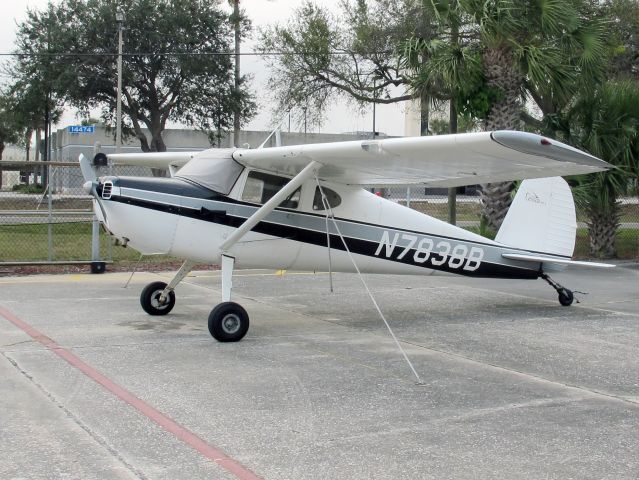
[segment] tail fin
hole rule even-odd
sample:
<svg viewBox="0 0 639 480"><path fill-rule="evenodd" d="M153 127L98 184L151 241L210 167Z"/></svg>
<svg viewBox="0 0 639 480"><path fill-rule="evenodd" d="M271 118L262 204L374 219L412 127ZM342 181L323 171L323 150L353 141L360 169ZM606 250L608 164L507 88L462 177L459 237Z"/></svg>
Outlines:
<svg viewBox="0 0 639 480"><path fill-rule="evenodd" d="M558 255L571 257L574 249L576 232L576 218L574 202L570 188L564 179L560 177L526 180L522 182L498 233L495 240L506 245L534 252Z"/></svg>

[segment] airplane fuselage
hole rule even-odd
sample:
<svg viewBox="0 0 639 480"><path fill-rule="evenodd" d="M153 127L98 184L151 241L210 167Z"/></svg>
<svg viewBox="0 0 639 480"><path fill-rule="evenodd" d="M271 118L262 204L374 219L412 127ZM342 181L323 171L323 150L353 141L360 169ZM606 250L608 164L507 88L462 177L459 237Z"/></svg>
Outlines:
<svg viewBox="0 0 639 480"><path fill-rule="evenodd" d="M341 235L362 272L396 274L429 274L440 271L470 276L530 279L539 278L540 264L504 259L501 254L522 252L385 199L360 188L322 182L322 187L340 201L332 209L336 221L327 220L327 213L317 201L317 184L314 180L305 182L296 198L296 208L280 207L273 211L227 253L235 257L235 267L324 271L329 270L329 252L326 248L330 241L330 267L333 271L352 272L354 267L342 240ZM144 254L167 254L200 262L220 264L223 241L259 208L259 204L243 200L242 193L247 187L247 172L243 172L229 195L223 195L187 180L178 178L103 177L97 189L106 219L102 219L108 230L123 242Z"/></svg>

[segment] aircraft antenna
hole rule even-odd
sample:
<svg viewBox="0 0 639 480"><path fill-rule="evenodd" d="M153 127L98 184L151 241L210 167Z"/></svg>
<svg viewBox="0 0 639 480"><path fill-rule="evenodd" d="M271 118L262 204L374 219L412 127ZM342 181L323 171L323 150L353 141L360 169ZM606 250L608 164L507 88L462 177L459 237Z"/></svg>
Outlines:
<svg viewBox="0 0 639 480"><path fill-rule="evenodd" d="M264 147L265 145L273 135L276 135L276 146L281 146L281 141L280 132L283 124L286 120L287 119L282 119L266 138L257 148L260 149Z"/></svg>
<svg viewBox="0 0 639 480"><path fill-rule="evenodd" d="M333 212L321 186L317 176L315 173L315 179L321 194L323 204L328 213L326 218L330 217L350 259L365 289L373 304L390 333L395 343L417 380L417 385L424 385L424 383L414 367L408 356L394 333L389 323L385 317L374 297L358 267L356 262L347 245L335 219Z"/></svg>

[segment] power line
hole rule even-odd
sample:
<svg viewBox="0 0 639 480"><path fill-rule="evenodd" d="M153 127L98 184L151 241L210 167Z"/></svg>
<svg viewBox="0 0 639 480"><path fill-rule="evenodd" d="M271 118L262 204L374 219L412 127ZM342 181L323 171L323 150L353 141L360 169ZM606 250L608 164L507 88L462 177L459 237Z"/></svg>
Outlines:
<svg viewBox="0 0 639 480"><path fill-rule="evenodd" d="M45 57L117 57L118 53L105 52L95 53L55 52L6 52L0 53L0 57L32 57L36 56ZM236 52L126 52L121 55L125 57L144 56L234 56ZM241 52L240 55L245 56L281 56L294 54L295 55L320 55L343 56L349 56L353 54L352 52L339 52L335 51L327 52L307 52L303 51L299 52L276 52L272 51L270 52ZM358 55L377 55L390 54L395 52L389 51L377 51L375 52L359 52Z"/></svg>

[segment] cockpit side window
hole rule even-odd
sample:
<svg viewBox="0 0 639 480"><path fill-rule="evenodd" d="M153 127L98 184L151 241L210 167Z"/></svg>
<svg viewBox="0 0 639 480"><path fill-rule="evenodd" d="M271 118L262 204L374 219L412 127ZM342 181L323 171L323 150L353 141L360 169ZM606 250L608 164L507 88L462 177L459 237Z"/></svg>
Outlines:
<svg viewBox="0 0 639 480"><path fill-rule="evenodd" d="M248 174L242 195L242 200L253 203L264 204L271 198L289 182L288 178L278 176L256 171L252 171ZM298 208L300 199L301 187L292 192L292 194L278 206L293 209Z"/></svg>
<svg viewBox="0 0 639 480"><path fill-rule="evenodd" d="M322 191L323 191L327 201L330 208L335 208L341 204L341 199L340 195L333 190L322 185ZM325 210L324 203L323 205L321 192L319 187L316 188L313 200L313 210Z"/></svg>

